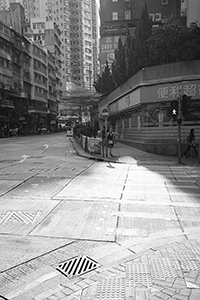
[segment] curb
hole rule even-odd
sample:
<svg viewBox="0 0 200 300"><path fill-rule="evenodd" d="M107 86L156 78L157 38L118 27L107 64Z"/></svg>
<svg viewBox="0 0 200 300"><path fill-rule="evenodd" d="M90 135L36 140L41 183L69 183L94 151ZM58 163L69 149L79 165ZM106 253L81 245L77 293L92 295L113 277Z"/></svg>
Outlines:
<svg viewBox="0 0 200 300"><path fill-rule="evenodd" d="M114 163L123 164L127 164L127 162L120 161L118 160L119 158L117 156L115 160L112 160L108 158L104 157L98 157L94 155L90 154L86 152L88 154L81 153L81 152L85 151L81 148L81 151L78 150L74 142L76 142L80 148L81 146L78 144L76 140L72 140L72 138L69 138L70 141L72 145L78 156L88 159L103 162ZM178 161L156 161L156 165L166 165L171 166L169 165L183 166L187 167L188 166L200 166L200 162L187 162L182 160L181 164L180 162L179 164ZM138 158L134 164L141 166L145 164L146 165L150 165L152 164L152 160L151 162L148 160L143 160L139 158ZM154 160L153 163L155 163ZM167 160L167 157L166 158Z"/></svg>
<svg viewBox="0 0 200 300"><path fill-rule="evenodd" d="M77 154L78 155L85 158L92 160L104 162L116 163L120 163L118 164L124 163L116 160L110 160L109 158L97 157L93 155L87 154L89 155L85 155L79 152L74 144L74 140L73 142L71 138L69 138L70 141L73 147Z"/></svg>

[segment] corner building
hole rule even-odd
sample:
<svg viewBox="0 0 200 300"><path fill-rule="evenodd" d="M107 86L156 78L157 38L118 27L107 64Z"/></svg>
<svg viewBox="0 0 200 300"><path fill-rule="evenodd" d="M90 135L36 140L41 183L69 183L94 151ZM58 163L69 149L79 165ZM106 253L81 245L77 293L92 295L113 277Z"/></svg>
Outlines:
<svg viewBox="0 0 200 300"><path fill-rule="evenodd" d="M99 103L99 107L100 113L106 106L109 111L109 116L108 123L113 126L119 135L119 140L124 143L149 152L166 155L177 155L178 128L176 120L172 114L172 102L178 98L184 99L181 97L186 94L189 100L187 112L182 118L182 149L185 150L185 141L191 128L195 128L196 134L196 141L198 147L200 134L200 81L199 77L200 69L200 61L193 61L189 62L183 62L146 68L141 70L107 97Z"/></svg>

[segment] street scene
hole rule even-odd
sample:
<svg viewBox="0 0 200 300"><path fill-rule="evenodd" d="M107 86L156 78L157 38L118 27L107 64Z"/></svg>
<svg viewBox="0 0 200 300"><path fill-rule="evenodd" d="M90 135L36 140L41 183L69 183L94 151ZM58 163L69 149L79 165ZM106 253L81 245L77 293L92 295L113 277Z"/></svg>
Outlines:
<svg viewBox="0 0 200 300"><path fill-rule="evenodd" d="M149 153L118 143L113 148L114 159L105 157L104 161L98 161L95 156L90 155L83 150L73 137L66 137L65 133L35 136L17 137L1 139L0 152L0 253L1 260L0 275L0 299L32 300L73 299L85 300L104 299L123 299L146 300L172 299L195 300L200 299L200 203L200 173L198 160L194 158L185 159L183 163L179 164L176 157L165 157Z"/></svg>
<svg viewBox="0 0 200 300"><path fill-rule="evenodd" d="M22 0L0 0L0 300L200 300L200 0Z"/></svg>

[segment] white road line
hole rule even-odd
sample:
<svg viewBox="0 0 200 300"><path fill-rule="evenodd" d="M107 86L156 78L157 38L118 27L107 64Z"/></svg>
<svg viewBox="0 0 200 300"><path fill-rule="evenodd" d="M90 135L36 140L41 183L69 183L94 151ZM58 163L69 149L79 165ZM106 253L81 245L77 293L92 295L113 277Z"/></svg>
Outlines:
<svg viewBox="0 0 200 300"><path fill-rule="evenodd" d="M18 162L20 163L24 162L28 157L31 157L27 155L23 155L21 160Z"/></svg>

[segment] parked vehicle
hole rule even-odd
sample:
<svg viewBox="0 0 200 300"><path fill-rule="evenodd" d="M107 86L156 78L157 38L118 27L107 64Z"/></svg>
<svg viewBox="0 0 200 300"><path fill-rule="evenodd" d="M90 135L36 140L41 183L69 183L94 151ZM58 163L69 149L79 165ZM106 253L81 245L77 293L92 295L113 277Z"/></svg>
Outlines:
<svg viewBox="0 0 200 300"><path fill-rule="evenodd" d="M73 136L73 128L70 126L66 126L66 136Z"/></svg>

